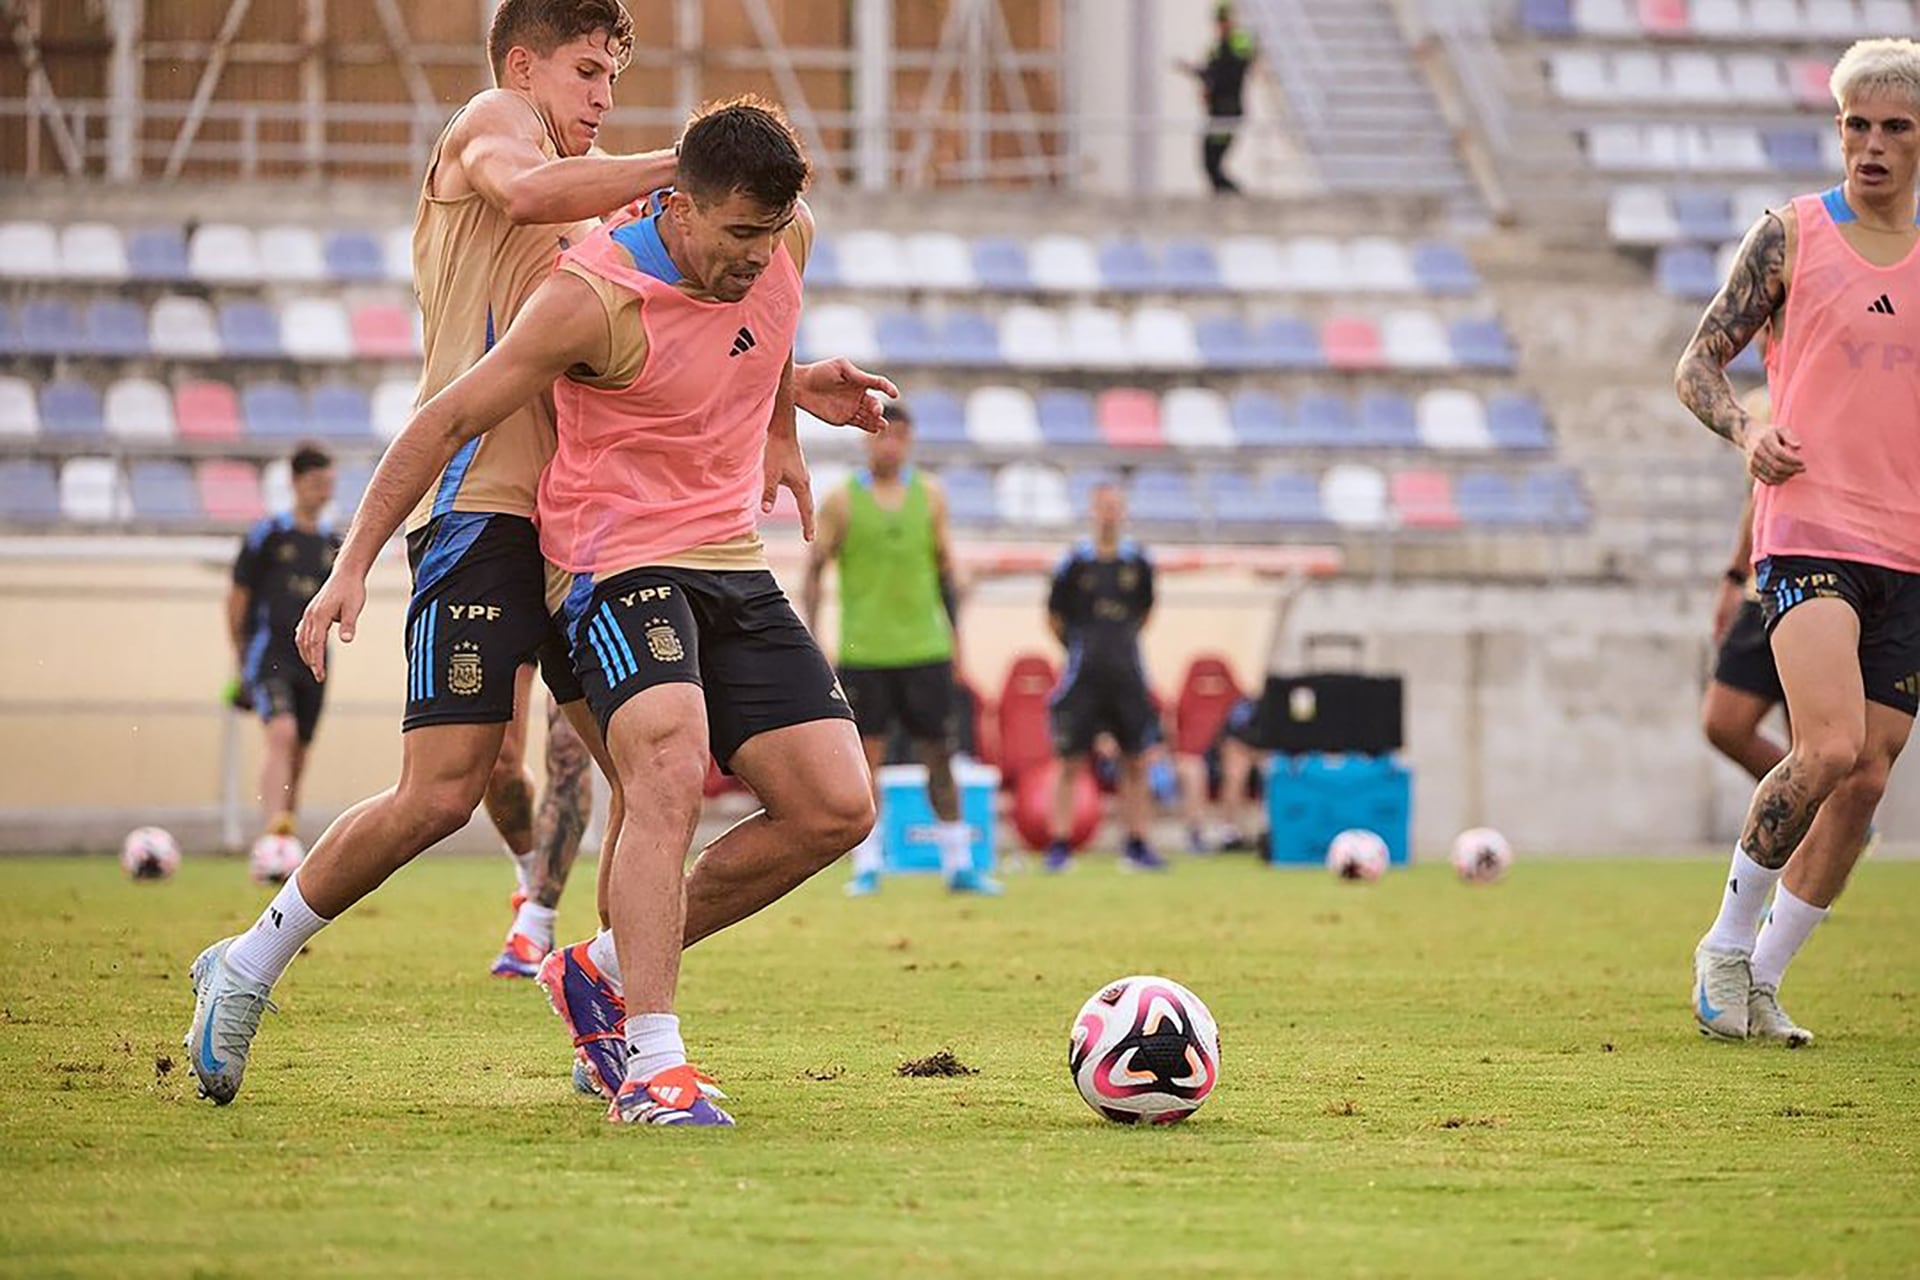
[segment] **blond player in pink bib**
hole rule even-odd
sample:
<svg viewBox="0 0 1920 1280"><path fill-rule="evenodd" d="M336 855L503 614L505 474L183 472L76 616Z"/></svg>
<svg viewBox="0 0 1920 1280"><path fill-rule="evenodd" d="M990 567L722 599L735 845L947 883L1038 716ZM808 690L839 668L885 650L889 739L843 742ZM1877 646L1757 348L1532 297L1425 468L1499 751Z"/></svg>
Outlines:
<svg viewBox="0 0 1920 1280"><path fill-rule="evenodd" d="M1709 308L1677 368L1676 391L1703 424L1744 449L1755 485L1752 538L1755 575L1791 722L1791 752L1759 783L1725 887L1719 915L1695 952L1694 1017L1704 1035L1721 1039L1763 1039L1798 1047L1813 1039L1780 1009L1776 991L1787 966L1845 885L1920 702L1920 214L1914 183L1920 160L1920 42L1885 39L1857 42L1834 67L1831 80L1846 171L1843 184L1766 213L1748 234L1727 283ZM1751 421L1733 394L1724 367L1764 329L1772 423Z"/></svg>

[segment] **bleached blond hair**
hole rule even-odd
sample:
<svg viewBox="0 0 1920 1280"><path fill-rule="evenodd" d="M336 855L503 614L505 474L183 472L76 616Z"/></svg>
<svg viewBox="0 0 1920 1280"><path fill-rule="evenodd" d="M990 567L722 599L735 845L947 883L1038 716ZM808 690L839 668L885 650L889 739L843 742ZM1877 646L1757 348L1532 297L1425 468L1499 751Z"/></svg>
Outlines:
<svg viewBox="0 0 1920 1280"><path fill-rule="evenodd" d="M1836 103L1844 110L1848 101L1878 90L1892 90L1903 94L1911 105L1920 111L1920 42L1905 38L1877 38L1857 41L1842 56L1833 68L1829 86Z"/></svg>

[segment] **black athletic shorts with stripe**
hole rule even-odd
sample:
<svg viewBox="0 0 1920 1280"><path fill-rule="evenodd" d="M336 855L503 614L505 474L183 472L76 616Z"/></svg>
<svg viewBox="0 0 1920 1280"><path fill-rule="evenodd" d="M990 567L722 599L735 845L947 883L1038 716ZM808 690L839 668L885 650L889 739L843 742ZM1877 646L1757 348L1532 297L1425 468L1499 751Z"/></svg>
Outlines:
<svg viewBox="0 0 1920 1280"><path fill-rule="evenodd" d="M1866 699L1912 716L1920 709L1920 575L1878 566L1824 557L1776 556L1762 559L1756 567L1756 580L1769 637L1788 613L1810 600L1827 597L1845 600L1859 619L1858 661Z"/></svg>
<svg viewBox="0 0 1920 1280"><path fill-rule="evenodd" d="M1784 696L1771 648L1763 607L1756 599L1743 602L1719 648L1713 673L1713 681L1774 703L1782 701Z"/></svg>

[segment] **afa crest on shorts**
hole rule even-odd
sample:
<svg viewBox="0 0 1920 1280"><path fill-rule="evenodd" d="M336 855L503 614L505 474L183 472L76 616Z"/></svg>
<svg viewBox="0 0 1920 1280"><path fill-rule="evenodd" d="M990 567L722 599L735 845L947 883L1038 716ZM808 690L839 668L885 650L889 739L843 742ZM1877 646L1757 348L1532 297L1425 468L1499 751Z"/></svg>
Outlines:
<svg viewBox="0 0 1920 1280"><path fill-rule="evenodd" d="M450 657L447 678L447 687L452 694L463 696L475 696L481 692L483 685L483 672L479 647L471 642L460 642L454 646Z"/></svg>
<svg viewBox="0 0 1920 1280"><path fill-rule="evenodd" d="M681 661L685 656L685 649L677 632L669 620L659 617L654 617L648 621L645 631L645 637L650 655L656 662L673 663Z"/></svg>

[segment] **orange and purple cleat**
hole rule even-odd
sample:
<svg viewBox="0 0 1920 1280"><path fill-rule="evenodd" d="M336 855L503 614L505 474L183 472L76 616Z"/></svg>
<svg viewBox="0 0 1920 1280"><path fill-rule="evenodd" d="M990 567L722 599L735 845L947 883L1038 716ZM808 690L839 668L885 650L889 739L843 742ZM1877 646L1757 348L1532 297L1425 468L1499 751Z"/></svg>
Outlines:
<svg viewBox="0 0 1920 1280"><path fill-rule="evenodd" d="M583 942L552 951L539 966L536 979L571 1036L577 1060L594 1092L613 1101L626 1078L625 1008L623 999L589 957L589 943Z"/></svg>
<svg viewBox="0 0 1920 1280"><path fill-rule="evenodd" d="M549 952L536 941L519 932L510 932L499 955L493 963L490 971L495 977L532 978L538 974L541 965Z"/></svg>
<svg viewBox="0 0 1920 1280"><path fill-rule="evenodd" d="M657 1073L644 1081L629 1079L623 1083L609 1106L608 1119L612 1123L719 1127L734 1127L734 1119L716 1104L724 1095L711 1079L690 1065L683 1064Z"/></svg>

